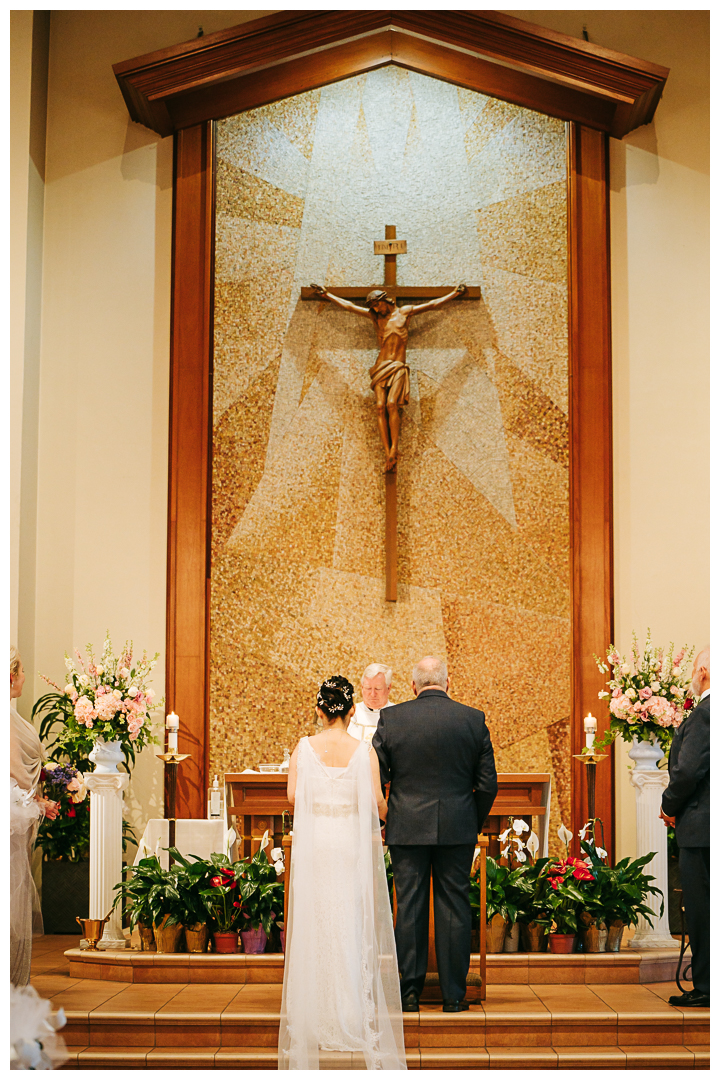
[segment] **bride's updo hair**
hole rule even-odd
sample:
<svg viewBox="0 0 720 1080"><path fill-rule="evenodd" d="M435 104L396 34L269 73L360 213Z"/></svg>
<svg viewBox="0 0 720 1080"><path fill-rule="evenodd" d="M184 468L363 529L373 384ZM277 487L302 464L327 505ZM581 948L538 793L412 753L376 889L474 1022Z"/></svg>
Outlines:
<svg viewBox="0 0 720 1080"><path fill-rule="evenodd" d="M339 717L344 718L353 706L354 687L347 679L341 676L334 676L322 682L317 695L317 705L331 721Z"/></svg>

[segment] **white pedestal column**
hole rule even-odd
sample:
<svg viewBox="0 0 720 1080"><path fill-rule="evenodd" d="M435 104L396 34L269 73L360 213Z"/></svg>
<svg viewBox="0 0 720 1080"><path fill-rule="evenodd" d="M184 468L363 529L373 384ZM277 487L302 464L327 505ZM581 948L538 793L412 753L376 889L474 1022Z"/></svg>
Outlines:
<svg viewBox="0 0 720 1080"><path fill-rule="evenodd" d="M630 774L630 780L636 790L637 823L636 828L637 858L652 851L656 856L645 866L645 872L655 877L654 885L661 889L665 898L665 913L660 917L661 897L650 894L644 902L655 913L653 925L648 924L642 915L631 943L632 948L646 948L661 947L678 948L678 942L670 935L668 919L668 879L666 826L659 817L662 794L669 781L668 772L657 768L657 761L662 759L663 755L657 743L642 743L633 745L630 755L635 761L634 769Z"/></svg>
<svg viewBox="0 0 720 1080"><path fill-rule="evenodd" d="M115 898L114 886L122 879L122 827L123 793L129 782L128 773L106 772L96 772L85 774L85 783L91 794L90 859L90 883L89 918L104 919L111 908ZM103 949L127 947L122 931L120 910L116 909L105 927L99 948Z"/></svg>

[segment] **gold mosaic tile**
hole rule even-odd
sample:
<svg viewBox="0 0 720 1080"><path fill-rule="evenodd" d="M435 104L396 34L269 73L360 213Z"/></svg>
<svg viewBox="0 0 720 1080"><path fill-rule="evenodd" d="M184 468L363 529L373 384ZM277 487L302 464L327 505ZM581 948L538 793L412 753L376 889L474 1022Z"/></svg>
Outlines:
<svg viewBox="0 0 720 1080"><path fill-rule="evenodd" d="M567 195L565 182L560 182L541 187L477 210L478 232L481 256L484 265L494 266L513 273L527 275L561 283L567 281Z"/></svg>
<svg viewBox="0 0 720 1080"><path fill-rule="evenodd" d="M212 772L233 771L274 760L314 728L314 697L321 678L340 672L356 683L368 662L385 661L395 669L393 700L409 698L412 664L427 652L448 657L456 698L486 710L501 766L553 772L553 829L569 798L570 598L568 572L567 404L567 318L562 250L564 153L557 121L390 66L217 124L217 184L210 731ZM371 321L299 299L299 288L312 282L371 285L382 277L382 260L371 253L386 224L396 224L409 252L398 260L398 279L409 284L477 284L484 297L415 318L408 343L412 396L403 416L398 473L398 603L384 602L384 475L375 404L367 373L378 353Z"/></svg>

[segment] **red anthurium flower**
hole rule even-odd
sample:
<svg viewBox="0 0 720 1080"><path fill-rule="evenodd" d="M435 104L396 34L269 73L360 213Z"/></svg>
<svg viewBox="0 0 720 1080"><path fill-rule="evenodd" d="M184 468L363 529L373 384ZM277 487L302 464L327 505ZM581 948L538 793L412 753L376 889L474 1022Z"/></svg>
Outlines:
<svg viewBox="0 0 720 1080"><path fill-rule="evenodd" d="M75 805L71 803L67 811L67 816L72 818L76 816L76 814Z"/></svg>
<svg viewBox="0 0 720 1080"><path fill-rule="evenodd" d="M236 901L234 903L233 901L233 906L237 908L241 908L242 904L240 902Z"/></svg>
<svg viewBox="0 0 720 1080"><path fill-rule="evenodd" d="M211 884L215 887L220 887L223 883L221 877L217 876L211 879Z"/></svg>
<svg viewBox="0 0 720 1080"><path fill-rule="evenodd" d="M552 887L556 890L558 889L558 879L553 877L554 878L550 878L550 883Z"/></svg>
<svg viewBox="0 0 720 1080"><path fill-rule="evenodd" d="M577 867L573 872L573 877L578 880L591 881L595 880L593 875L586 866L584 867Z"/></svg>

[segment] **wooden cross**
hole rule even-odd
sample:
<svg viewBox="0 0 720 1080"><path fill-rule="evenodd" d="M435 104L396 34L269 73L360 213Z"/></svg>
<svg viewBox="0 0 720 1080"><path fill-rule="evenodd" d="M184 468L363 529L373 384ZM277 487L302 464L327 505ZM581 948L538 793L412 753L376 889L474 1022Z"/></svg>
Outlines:
<svg viewBox="0 0 720 1080"><path fill-rule="evenodd" d="M453 291L454 286L436 287L397 287L397 255L407 253L407 241L396 239L396 227L385 225L385 241L374 241L375 254L384 255L384 280L382 288L388 296L396 301L403 299L429 300L442 297ZM385 522L386 602L397 602L397 470L385 471ZM343 299L364 301L369 292L378 285L339 287L327 286L328 291ZM326 298L318 295L314 288L302 287L301 300L318 301ZM468 287L460 299L477 299L481 297L480 287Z"/></svg>

